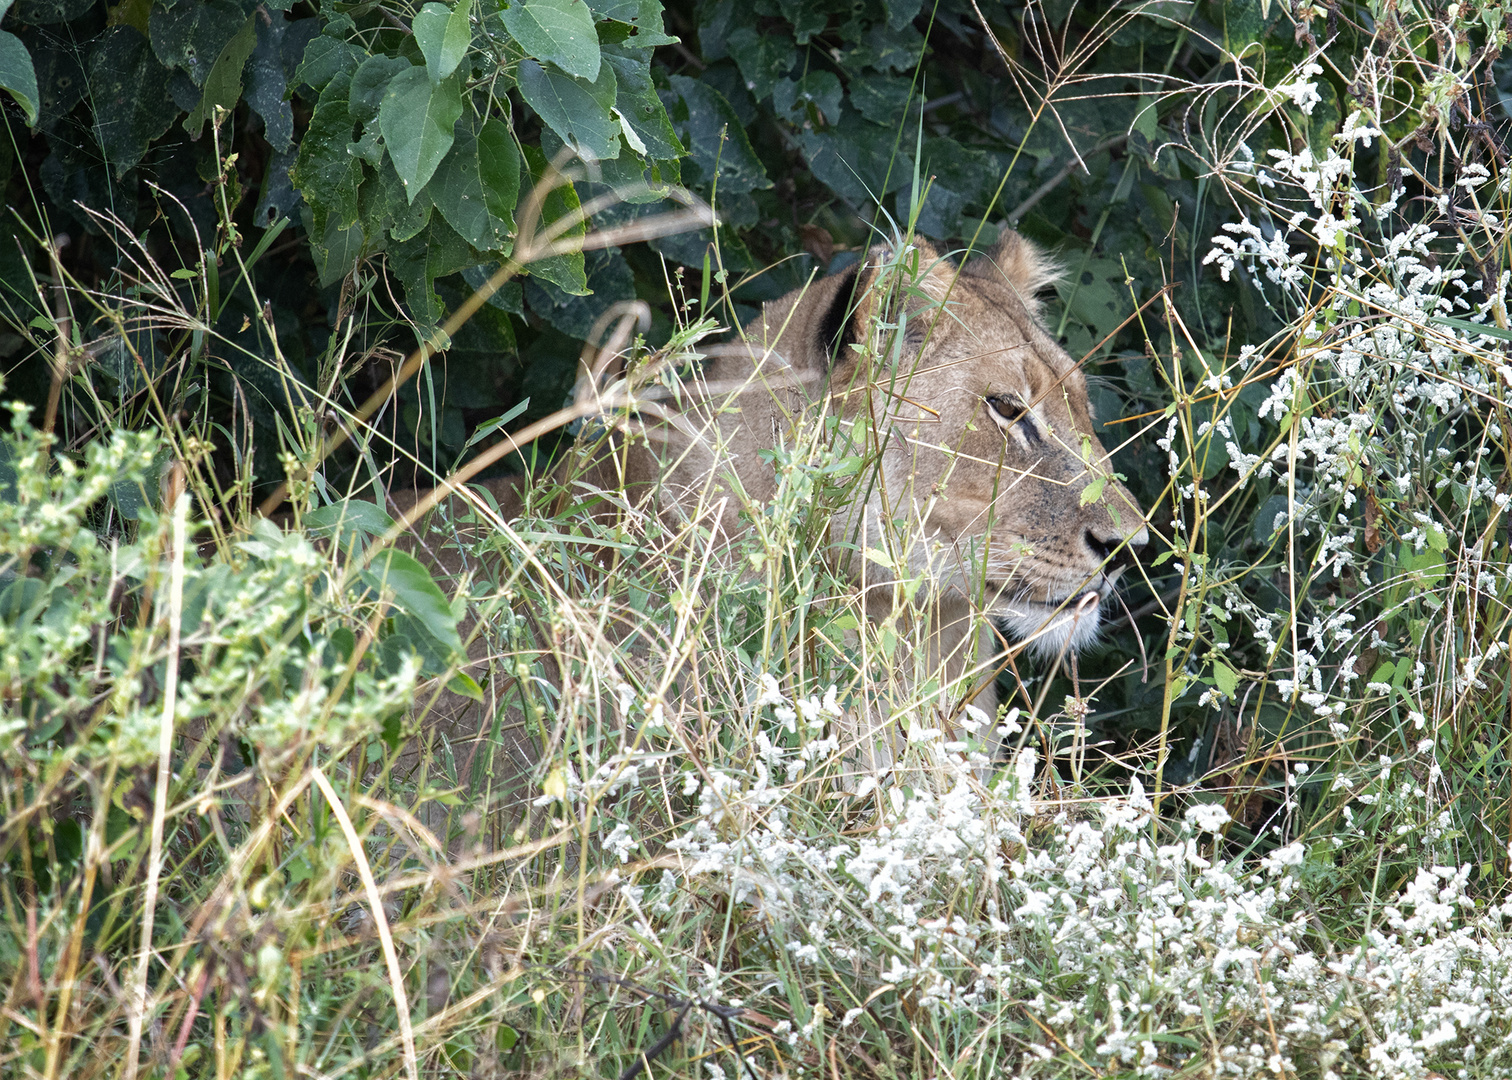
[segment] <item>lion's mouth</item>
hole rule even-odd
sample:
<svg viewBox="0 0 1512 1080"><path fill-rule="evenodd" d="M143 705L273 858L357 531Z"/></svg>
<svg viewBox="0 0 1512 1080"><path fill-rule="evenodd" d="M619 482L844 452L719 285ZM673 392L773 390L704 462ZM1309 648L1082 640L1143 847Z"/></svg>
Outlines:
<svg viewBox="0 0 1512 1080"><path fill-rule="evenodd" d="M1023 596L1002 595L992 607L991 614L1006 634L1014 640L1027 643L1036 653L1047 657L1061 654L1067 649L1078 652L1097 641L1103 621L1103 603L1112 588L1108 585L1106 594L1098 589L1082 589L1055 600L1039 600Z"/></svg>

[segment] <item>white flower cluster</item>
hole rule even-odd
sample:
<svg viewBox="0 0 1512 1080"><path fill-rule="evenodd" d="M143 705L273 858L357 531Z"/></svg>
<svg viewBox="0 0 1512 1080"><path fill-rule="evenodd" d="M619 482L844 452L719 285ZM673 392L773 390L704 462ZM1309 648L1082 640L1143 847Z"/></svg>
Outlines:
<svg viewBox="0 0 1512 1080"><path fill-rule="evenodd" d="M831 833L817 843L791 824L780 799L736 822L711 797L694 823L669 845L684 865L648 892L719 891L750 912L801 970L857 973L852 989L826 982L826 1006L844 1027L901 999L931 1017L930 1031L962 1031L977 1039L1006 1009L1032 1016L1043 1038L1029 1045L1004 1037L998 1051L1003 1076L1055 1075L1064 1046L1078 1047L1088 1067L1135 1076L1166 1076L1200 1047L1215 1075L1419 1078L1474 1062L1481 1070L1512 1067L1512 903L1477 910L1468 897L1470 868L1427 867L1391 897L1358 943L1320 941L1303 887L1309 855L1301 843L1284 846L1249 864L1219 856L1228 815L1220 805L1193 805L1177 833L1159 841L1143 792L1069 813L986 795L962 773L944 794L886 788L888 815L844 838ZM824 1051L829 1038L820 1019L783 1032L788 1045Z"/></svg>

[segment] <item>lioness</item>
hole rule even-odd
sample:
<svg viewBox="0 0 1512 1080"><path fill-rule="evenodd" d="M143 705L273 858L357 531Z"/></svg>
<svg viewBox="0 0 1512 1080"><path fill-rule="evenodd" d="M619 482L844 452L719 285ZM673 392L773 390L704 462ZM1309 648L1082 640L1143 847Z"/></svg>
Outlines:
<svg viewBox="0 0 1512 1080"><path fill-rule="evenodd" d="M1006 229L996 246L958 266L923 241L901 252L875 248L860 265L771 302L742 336L750 348L724 350L706 365L677 415L652 424L656 438L631 441L583 474L590 486L655 489L665 515L718 503L709 494L739 490L749 506L772 499L779 477L762 454L825 415L838 416L876 450L878 466L864 493L830 522L833 550L864 595L868 616L880 620L894 613L904 581L924 577L905 624L949 682L974 677L958 694L991 714L996 703L992 659L1003 651L995 626L1049 657L1084 647L1096 638L1115 582L1148 538L1139 506L1110 470L1108 455L1096 437L1083 373L1040 324L1036 294L1054 279L1054 268L1033 244ZM727 498L717 527L730 536L740 529L740 500ZM512 483L490 483L507 519L520 504ZM862 745L890 743L874 732L861 734ZM886 764L891 752L883 745L874 764Z"/></svg>

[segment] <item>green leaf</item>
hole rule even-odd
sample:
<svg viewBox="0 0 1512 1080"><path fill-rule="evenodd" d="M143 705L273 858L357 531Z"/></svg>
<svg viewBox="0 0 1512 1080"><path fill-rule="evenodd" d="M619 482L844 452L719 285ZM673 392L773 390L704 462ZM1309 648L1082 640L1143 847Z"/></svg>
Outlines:
<svg viewBox="0 0 1512 1080"><path fill-rule="evenodd" d="M472 0L457 0L455 9L449 11L445 5L434 2L426 3L413 19L413 34L426 60L426 67L432 83L439 83L453 73L461 63L471 42L470 12Z"/></svg>
<svg viewBox="0 0 1512 1080"><path fill-rule="evenodd" d="M1086 506L1099 500L1102 496L1106 479L1106 475L1099 475L1086 485L1080 495L1080 505Z"/></svg>
<svg viewBox="0 0 1512 1080"><path fill-rule="evenodd" d="M320 537L333 537L340 548L350 548L363 537L382 537L395 523L376 503L358 498L352 498L339 501L311 511L303 516L303 525L310 534Z"/></svg>
<svg viewBox="0 0 1512 1080"><path fill-rule="evenodd" d="M280 153L287 153L293 145L293 110L286 97L288 88L283 56L286 34L291 23L278 16L265 23L260 19L255 20L257 43L244 73L246 81L244 97L250 108L263 118L265 138Z"/></svg>
<svg viewBox="0 0 1512 1080"><path fill-rule="evenodd" d="M28 126L35 127L39 110L39 98L36 74L31 57L21 40L8 32L0 31L0 88L10 93L24 111Z"/></svg>
<svg viewBox="0 0 1512 1080"><path fill-rule="evenodd" d="M634 273L618 249L609 248L584 253L587 294L570 293L536 276L524 282L524 294L533 312L557 330L576 340L586 340L598 318L614 303L634 299L636 294Z"/></svg>
<svg viewBox="0 0 1512 1080"><path fill-rule="evenodd" d="M665 34L661 0L611 0L594 4L594 14L600 20L609 20L629 25L635 31L621 44L634 48L647 48L676 43L681 39Z"/></svg>
<svg viewBox="0 0 1512 1080"><path fill-rule="evenodd" d="M95 0L20 0L19 6L15 8L16 22L32 25L46 25L71 21L83 15L95 6Z"/></svg>
<svg viewBox="0 0 1512 1080"><path fill-rule="evenodd" d="M498 120L488 120L477 133L479 167L485 202L490 216L499 223L506 235L512 236L516 227L513 213L518 201L520 186L520 158L518 150L507 124Z"/></svg>
<svg viewBox="0 0 1512 1080"><path fill-rule="evenodd" d="M1237 688L1238 682L1236 673L1229 667L1221 661L1214 661L1212 672L1214 683L1225 696L1232 698Z"/></svg>
<svg viewBox="0 0 1512 1080"><path fill-rule="evenodd" d="M365 59L352 75L349 94L349 112L352 120L365 125L378 116L384 96L396 76L415 67L408 59L380 54Z"/></svg>
<svg viewBox="0 0 1512 1080"><path fill-rule="evenodd" d="M293 77L293 86L306 85L320 93L339 74L351 75L363 61L365 53L349 43L323 35L313 38L306 47L303 57Z"/></svg>
<svg viewBox="0 0 1512 1080"><path fill-rule="evenodd" d="M1227 0L1220 8L1223 14L1225 51L1237 55L1242 55L1249 45L1262 40L1266 21L1262 0Z"/></svg>
<svg viewBox="0 0 1512 1080"><path fill-rule="evenodd" d="M730 34L727 43L730 54L736 62L749 88L758 101L766 98L794 66L795 60L800 54L793 39L786 34L761 32L755 26L744 26Z"/></svg>
<svg viewBox="0 0 1512 1080"><path fill-rule="evenodd" d="M181 110L163 92L170 73L158 62L147 39L131 26L120 25L108 28L96 42L90 54L88 66L96 137L106 160L113 166L117 176L123 175L140 161L149 144L166 132Z"/></svg>
<svg viewBox="0 0 1512 1080"><path fill-rule="evenodd" d="M717 167L719 194L724 195L740 194L772 186L738 116L723 96L707 84L685 76L672 76L669 81L671 91L678 98L667 102L669 117L680 140L689 150L692 167L684 178L687 184L707 187L713 183Z"/></svg>
<svg viewBox="0 0 1512 1080"><path fill-rule="evenodd" d="M206 119L211 119L217 106L227 109L233 108L241 97L243 69L257 42L255 14L244 21L240 29L223 47L204 83L204 89L199 103L184 122L184 129L192 137L199 137Z"/></svg>
<svg viewBox="0 0 1512 1080"><path fill-rule="evenodd" d="M394 606L409 616L437 642L454 654L461 653L461 643L454 615L446 598L423 564L407 553L390 549L379 554L361 575L363 582L378 591L391 594Z"/></svg>
<svg viewBox="0 0 1512 1080"><path fill-rule="evenodd" d="M424 68L413 67L408 71L400 72L391 82L380 107L379 125L390 156L412 202L428 182L454 141L454 127L463 107L458 83L454 77L431 85Z"/></svg>
<svg viewBox="0 0 1512 1080"><path fill-rule="evenodd" d="M464 672L458 672L448 681L447 688L450 692L479 702L483 701L483 692L477 682L470 676Z"/></svg>
<svg viewBox="0 0 1512 1080"><path fill-rule="evenodd" d="M428 190L437 207L460 236L474 247L484 251L498 250L507 242L510 230L506 223L491 214L483 176L483 155L479 139L469 132L459 133L453 146L437 170ZM516 155L515 187L518 187L518 160ZM512 144L508 153L515 154Z"/></svg>
<svg viewBox="0 0 1512 1080"><path fill-rule="evenodd" d="M616 82L613 68L602 64L597 80L590 82L550 70L531 60L525 60L519 65L518 82L522 97L550 128L586 160L616 159L620 151L620 123L611 113L616 101Z"/></svg>
<svg viewBox="0 0 1512 1080"><path fill-rule="evenodd" d="M382 234L398 242L404 242L421 233L428 225L434 206L431 189L429 185L412 203L407 196L407 191L390 160L382 160L364 182L362 187L361 220L371 233L377 233L372 238L375 245L384 244Z"/></svg>
<svg viewBox="0 0 1512 1080"><path fill-rule="evenodd" d="M773 110L778 117L800 127L807 121L832 124L839 118L842 90L838 78L829 71L810 71L797 81L784 79L775 84L772 94Z"/></svg>
<svg viewBox="0 0 1512 1080"><path fill-rule="evenodd" d="M444 307L434 288L434 280L457 272L473 264L476 258L472 250L440 214L432 214L424 230L409 240L392 245L388 252L389 266L404 287L405 298L416 322L425 327L435 326L444 311Z"/></svg>
<svg viewBox="0 0 1512 1080"><path fill-rule="evenodd" d="M617 87L615 107L622 123L639 142L638 152L651 159L666 160L681 157L685 151L679 142L663 103L657 93L650 72L649 61L607 52L604 61L614 69Z"/></svg>
<svg viewBox="0 0 1512 1080"><path fill-rule="evenodd" d="M201 0L193 3L154 4L149 19L152 49L163 65L184 70L195 86L203 86L227 44L238 34L247 16L238 5L227 0ZM166 86L154 88L156 94L163 96Z"/></svg>
<svg viewBox="0 0 1512 1080"><path fill-rule="evenodd" d="M353 124L348 112L349 76L340 73L330 81L321 93L307 130L300 143L299 154L290 173L291 184L302 192L313 216L311 234L318 237L327 234L328 221L340 229L350 228L358 219L358 192L362 179L362 163L347 150L352 144Z"/></svg>
<svg viewBox="0 0 1512 1080"><path fill-rule="evenodd" d="M528 0L524 3L513 3L502 12L502 18L509 33L531 58L553 64L564 72L593 82L598 78L601 65L601 54L592 12L583 0Z"/></svg>
<svg viewBox="0 0 1512 1080"><path fill-rule="evenodd" d="M804 132L799 140L813 174L834 192L858 207L870 205L883 196L904 186L910 180L913 169L911 158L896 147L896 140L891 130L861 120L847 112L834 126L822 132Z"/></svg>
<svg viewBox="0 0 1512 1080"><path fill-rule="evenodd" d="M1426 527L1426 540L1428 545L1433 551L1442 553L1447 551L1449 544L1447 536L1443 528L1435 522Z"/></svg>
<svg viewBox="0 0 1512 1080"><path fill-rule="evenodd" d="M526 268L529 275L548 281L573 295L584 295L588 293L583 252L577 252L553 256L532 262ZM575 214L581 207L580 197L572 184L567 183L554 188L543 201L539 228L544 228L564 217ZM543 153L536 147L527 146L523 148L533 184L539 182L546 172L547 161ZM584 235L587 225L580 223L564 233L562 238Z"/></svg>

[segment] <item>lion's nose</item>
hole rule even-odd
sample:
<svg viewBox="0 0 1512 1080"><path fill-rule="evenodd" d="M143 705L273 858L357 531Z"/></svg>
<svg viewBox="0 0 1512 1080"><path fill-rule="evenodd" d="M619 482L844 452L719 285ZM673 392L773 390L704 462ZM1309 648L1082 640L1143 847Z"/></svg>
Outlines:
<svg viewBox="0 0 1512 1080"><path fill-rule="evenodd" d="M1119 534L1101 535L1089 527L1084 534L1084 541L1095 557L1106 564L1104 572L1110 576L1133 565L1138 553L1146 544L1148 537L1147 529L1141 528L1136 535L1129 537Z"/></svg>

